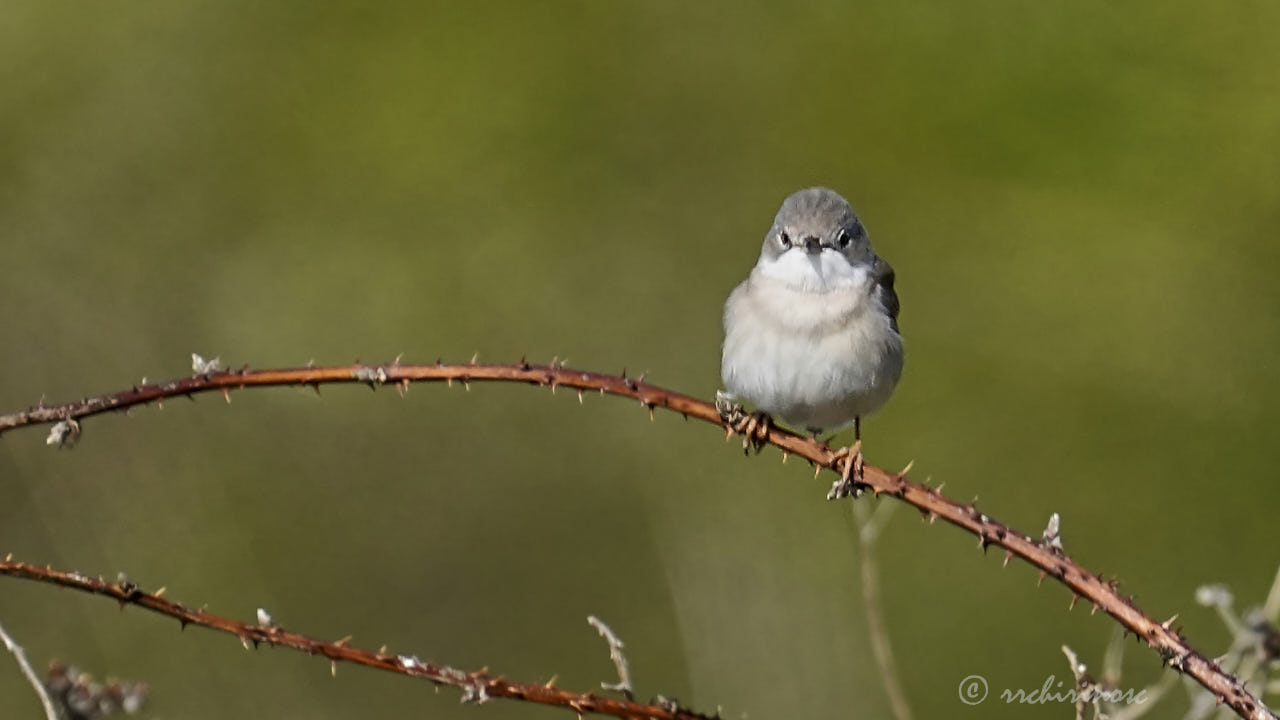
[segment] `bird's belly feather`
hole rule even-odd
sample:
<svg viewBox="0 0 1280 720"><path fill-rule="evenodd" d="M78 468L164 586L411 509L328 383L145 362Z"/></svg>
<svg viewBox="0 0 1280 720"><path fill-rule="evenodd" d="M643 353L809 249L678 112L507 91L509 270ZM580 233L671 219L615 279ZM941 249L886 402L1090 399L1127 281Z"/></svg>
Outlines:
<svg viewBox="0 0 1280 720"><path fill-rule="evenodd" d="M888 316L874 307L869 293L863 288L821 295L794 291L778 285L747 281L734 290L726 307L722 378L728 391L753 403L757 408L800 428L832 430L850 425L856 417L872 414L886 402L902 373L902 338L890 325Z"/></svg>

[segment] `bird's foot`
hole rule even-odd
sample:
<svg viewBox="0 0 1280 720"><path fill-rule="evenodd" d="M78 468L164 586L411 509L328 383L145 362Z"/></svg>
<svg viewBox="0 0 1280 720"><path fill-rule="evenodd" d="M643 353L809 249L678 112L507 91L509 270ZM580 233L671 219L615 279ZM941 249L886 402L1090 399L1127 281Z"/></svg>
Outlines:
<svg viewBox="0 0 1280 720"><path fill-rule="evenodd" d="M743 447L745 453L753 447L758 453L764 446L772 424L770 416L762 412L746 413L740 404L735 401L732 395L723 391L717 391L715 405L726 428L726 439L734 433L744 434Z"/></svg>
<svg viewBox="0 0 1280 720"><path fill-rule="evenodd" d="M743 448L745 454L753 447L758 454L765 445L772 423L772 418L766 413L757 411L743 417L734 429L744 435Z"/></svg>
<svg viewBox="0 0 1280 720"><path fill-rule="evenodd" d="M826 498L832 500L847 497L856 497L860 495L862 489L858 486L863 482L864 462L860 439L851 446L842 448L834 452L833 463L838 463L843 459L843 466L841 472L841 477L834 482Z"/></svg>
<svg viewBox="0 0 1280 720"><path fill-rule="evenodd" d="M721 420L728 426L734 425L744 414L742 405L736 401L733 395L723 390L717 390L715 398L715 407L720 416Z"/></svg>

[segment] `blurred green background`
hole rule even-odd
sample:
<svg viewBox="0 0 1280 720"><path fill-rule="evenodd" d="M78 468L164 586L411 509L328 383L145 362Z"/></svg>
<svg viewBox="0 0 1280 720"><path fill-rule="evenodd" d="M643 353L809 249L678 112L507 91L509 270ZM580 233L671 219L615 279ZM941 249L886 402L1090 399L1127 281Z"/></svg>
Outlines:
<svg viewBox="0 0 1280 720"><path fill-rule="evenodd" d="M1226 649L1226 630L1191 598L1200 583L1226 582L1244 603L1261 601L1276 570L1280 399L1280 237L1280 5L1270 2L702 3L52 3L17 0L0 26L0 135L0 411L188 374L191 351L257 367L390 361L568 359L570 366L633 374L708 399L718 386L721 302L752 265L778 202L797 187L826 183L850 198L898 275L909 361L896 398L864 427L870 462L946 483L946 492L1033 534L1060 511L1068 551L1091 570L1114 574L1152 615L1178 614L1192 641L1211 655ZM586 690L615 675L587 614L602 616L625 639L641 698L661 693L730 718L885 717L889 711L866 637L850 508L822 500L829 483L771 450L747 460L713 428L660 413L654 424L631 402L500 385L421 386L406 397L354 387L246 392L90 419L74 452L46 449L42 428L0 438L0 553L112 578L119 570L175 599L248 620L261 605L288 629L529 680ZM0 577L0 619L39 665L54 657L153 686L147 717L563 717L563 712L508 702L460 708L455 692L376 672L270 649L247 654L234 639L79 594ZM918 717L1071 717L1065 705L1005 706L994 695L1069 675L1058 646L1068 643L1096 666L1113 628L1026 566L980 555L971 537L902 509L879 547L888 624L907 694ZM32 717L39 705L0 656L0 716ZM1159 677L1157 657L1131 641L1123 685L1139 687ZM959 703L957 683L972 673L987 677L993 696L976 708Z"/></svg>

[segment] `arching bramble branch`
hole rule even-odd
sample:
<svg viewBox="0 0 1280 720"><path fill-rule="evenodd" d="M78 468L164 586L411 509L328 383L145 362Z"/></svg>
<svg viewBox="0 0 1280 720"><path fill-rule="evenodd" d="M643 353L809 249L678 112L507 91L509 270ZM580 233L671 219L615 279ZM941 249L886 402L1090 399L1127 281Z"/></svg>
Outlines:
<svg viewBox="0 0 1280 720"><path fill-rule="evenodd" d="M284 647L328 658L332 662L348 662L459 688L464 702L484 702L495 697L520 700L570 709L580 715L592 713L623 718L641 718L655 720L713 720L713 716L704 715L679 707L674 701L648 704L625 699L562 690L551 684L522 683L491 675L486 671L469 672L420 660L415 656L388 654L385 650L371 651L349 645L346 639L330 642L286 630L275 624L260 610L260 623L250 624L186 606L162 597L162 591L147 593L128 581L113 583L80 574L27 564L8 557L0 561L0 574L34 580L112 598L124 605L131 604L178 620L184 628L190 624L237 636L246 647L264 644Z"/></svg>
<svg viewBox="0 0 1280 720"><path fill-rule="evenodd" d="M415 381L461 382L502 381L575 389L579 394L592 391L634 399L650 411L663 408L725 427L717 408L711 403L630 378L569 369L554 363L548 366L480 364L403 365L398 362L386 365L362 365L288 369L209 372L165 383L139 385L125 391L54 406L42 405L0 417L0 433L29 424L58 423L48 442L72 441L79 433L78 420L96 414L219 389L228 397L231 390L262 386L313 386L331 383L391 384L402 390ZM1252 720L1280 720L1236 678L1195 650L1169 621L1159 623L1139 609L1130 597L1121 596L1114 580L1109 581L1072 561L1057 543L1033 539L980 512L973 503L961 504L926 486L909 481L904 475L865 465L863 484L878 496L884 493L916 507L930 521L940 518L975 535L982 550L993 544L1005 550L1005 563L1016 555L1066 586L1073 592L1072 603L1083 597L1142 639L1173 669L1188 674L1240 716ZM759 440L807 459L824 468L840 471L849 460L819 441L770 426Z"/></svg>

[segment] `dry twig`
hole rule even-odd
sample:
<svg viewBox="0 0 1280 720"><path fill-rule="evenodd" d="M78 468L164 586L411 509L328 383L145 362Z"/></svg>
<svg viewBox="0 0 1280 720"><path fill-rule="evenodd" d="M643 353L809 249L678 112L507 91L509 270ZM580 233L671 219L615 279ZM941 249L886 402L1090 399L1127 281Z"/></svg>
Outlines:
<svg viewBox="0 0 1280 720"><path fill-rule="evenodd" d="M349 644L347 639L331 642L288 631L274 622L252 624L220 616L166 599L159 592L147 593L128 581L113 583L81 574L32 565L7 558L0 560L0 574L43 582L112 598L124 605L133 605L177 619L184 628L190 624L237 636L246 648L263 644L284 647L327 658L332 662L348 662L460 688L463 702L484 702L494 698L508 698L570 709L580 715L591 713L627 718L645 718L655 720L710 720L714 717L660 702L649 704L556 688L551 684L523 683L491 675L485 671L469 672L420 660L416 657L362 649Z"/></svg>
<svg viewBox="0 0 1280 720"><path fill-rule="evenodd" d="M44 709L47 720L59 720L59 716L45 687L30 665L22 648L8 634L2 626L0 626L0 639L15 658L23 674L34 689L40 700Z"/></svg>
<svg viewBox="0 0 1280 720"><path fill-rule="evenodd" d="M589 616L588 621L600 634L608 644L611 660L614 664L620 680L616 683L600 683L603 689L620 692L628 699L633 699L633 691L628 662L623 652L624 644L612 630L609 626L595 616Z"/></svg>
<svg viewBox="0 0 1280 720"><path fill-rule="evenodd" d="M50 660L46 684L59 711L59 717L63 720L100 720L118 713L133 715L141 711L149 693L149 686L143 682L133 682L110 678L105 682L98 682L89 673L56 660Z"/></svg>
<svg viewBox="0 0 1280 720"><path fill-rule="evenodd" d="M864 503L853 503L853 515L859 531L858 556L864 605L873 655L880 671L880 677L895 720L912 720L912 714L900 681L888 634L888 624L884 615L879 586L878 564L875 551L880 532L897 505L885 504L875 508L874 512Z"/></svg>

